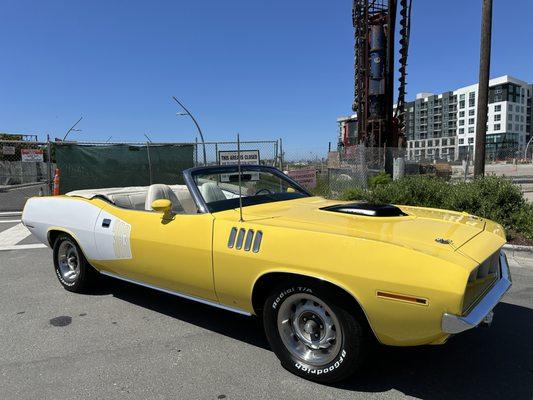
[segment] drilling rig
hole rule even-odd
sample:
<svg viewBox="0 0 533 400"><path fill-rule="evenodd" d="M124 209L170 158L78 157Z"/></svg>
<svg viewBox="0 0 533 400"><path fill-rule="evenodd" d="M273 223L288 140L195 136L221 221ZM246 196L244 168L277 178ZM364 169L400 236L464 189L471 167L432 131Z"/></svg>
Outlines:
<svg viewBox="0 0 533 400"><path fill-rule="evenodd" d="M357 116L357 136L348 145L363 145L367 147L388 148L405 147L405 119L406 70L410 28L410 19L412 0L353 0L352 17L355 40L355 78L353 110ZM399 45L400 44L398 97L396 109L393 108L396 13L399 5L400 11Z"/></svg>

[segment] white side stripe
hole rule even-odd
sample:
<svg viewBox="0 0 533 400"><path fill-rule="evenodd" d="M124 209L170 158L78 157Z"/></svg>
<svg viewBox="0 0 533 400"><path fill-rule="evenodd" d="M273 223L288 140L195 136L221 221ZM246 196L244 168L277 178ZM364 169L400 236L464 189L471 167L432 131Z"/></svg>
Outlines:
<svg viewBox="0 0 533 400"><path fill-rule="evenodd" d="M0 219L0 224L3 223L20 223L21 221L20 219L14 220L4 220Z"/></svg>

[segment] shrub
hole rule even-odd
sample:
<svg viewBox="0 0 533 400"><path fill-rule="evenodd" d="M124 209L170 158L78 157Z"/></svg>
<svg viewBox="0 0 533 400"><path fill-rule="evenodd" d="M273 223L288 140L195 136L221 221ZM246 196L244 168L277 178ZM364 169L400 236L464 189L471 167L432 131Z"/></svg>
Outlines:
<svg viewBox="0 0 533 400"><path fill-rule="evenodd" d="M368 185L370 189L373 189L379 185L381 185L388 184L392 182L392 179L390 175L383 171L378 174L369 178L368 181Z"/></svg>

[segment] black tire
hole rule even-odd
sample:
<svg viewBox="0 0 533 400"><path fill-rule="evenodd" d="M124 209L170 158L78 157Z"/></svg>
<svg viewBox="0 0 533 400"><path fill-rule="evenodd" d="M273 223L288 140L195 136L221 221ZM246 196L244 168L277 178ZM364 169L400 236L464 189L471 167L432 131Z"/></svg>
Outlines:
<svg viewBox="0 0 533 400"><path fill-rule="evenodd" d="M363 363L371 345L371 335L367 324L356 310L347 310L341 305L335 303L335 297L322 288L315 284L289 283L278 287L266 299L263 310L263 319L265 332L272 349L280 361L283 367L294 374L309 380L322 383L330 383L342 380L354 374ZM335 318L335 330L331 329L329 333L325 332L321 329L313 334L323 338L332 332L336 339L332 340L329 349L313 350L304 342L307 338L296 334L296 329L305 337L309 323L316 329L316 320L322 321L320 317ZM320 360L310 363L298 355L297 347L322 357L322 352L330 351L326 360ZM317 304L324 309L324 314L307 314L308 318L303 317L310 302L314 308ZM313 322L307 322L303 329L294 328L294 321L310 321L312 318ZM293 320L286 318L286 311L292 312ZM319 324L320 329L323 325L331 326L329 323ZM293 339L288 334L292 329ZM329 342L323 342L326 347ZM318 303L312 300L319 299Z"/></svg>
<svg viewBox="0 0 533 400"><path fill-rule="evenodd" d="M64 288L69 291L79 293L83 293L93 287L98 277L98 272L89 264L77 242L70 236L66 234L60 234L55 240L53 248L53 254L54 270L59 281ZM71 277L67 277L64 271L69 266L65 266L65 257L62 253L66 247L71 250L69 254L76 256L76 268L77 273Z"/></svg>

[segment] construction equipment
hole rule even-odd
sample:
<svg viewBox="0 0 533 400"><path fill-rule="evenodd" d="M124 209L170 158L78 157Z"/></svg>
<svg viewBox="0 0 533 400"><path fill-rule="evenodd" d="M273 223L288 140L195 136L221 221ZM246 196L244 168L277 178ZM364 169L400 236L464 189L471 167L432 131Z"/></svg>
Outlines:
<svg viewBox="0 0 533 400"><path fill-rule="evenodd" d="M400 10L400 57L398 101L395 114L393 114L394 66L394 43L397 6L397 0L353 0L352 17L355 39L355 80L353 109L357 115L357 144L363 144L368 147L403 147L405 142L403 138L404 128L406 73L407 58L410 28L410 15L412 0L399 0Z"/></svg>

